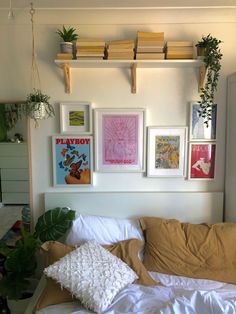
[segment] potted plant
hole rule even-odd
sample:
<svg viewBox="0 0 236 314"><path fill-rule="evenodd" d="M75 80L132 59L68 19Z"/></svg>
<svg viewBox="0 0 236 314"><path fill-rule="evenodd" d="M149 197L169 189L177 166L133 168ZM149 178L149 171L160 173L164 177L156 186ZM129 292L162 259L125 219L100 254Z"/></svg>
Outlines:
<svg viewBox="0 0 236 314"><path fill-rule="evenodd" d="M64 41L60 43L60 47L61 53L68 53L73 54L73 42L77 40L78 36L79 35L75 33L76 31L76 29L72 27L70 27L66 28L63 24L62 30L58 29L56 32L61 38Z"/></svg>
<svg viewBox="0 0 236 314"><path fill-rule="evenodd" d="M33 89L35 90L31 93L27 95L26 103L24 106L24 111L25 115L31 118L35 121L35 125L38 126L38 120L43 119L45 119L54 116L55 114L53 106L51 105L49 101L50 97L48 95L44 94L39 90Z"/></svg>
<svg viewBox="0 0 236 314"><path fill-rule="evenodd" d="M205 82L204 86L201 90L200 96L201 100L199 102L200 105L199 114L200 117L204 118L204 122L208 128L208 122L212 119L212 108L214 104L214 98L218 83L221 66L220 61L223 55L220 50L219 46L222 41L215 38L208 34L207 36L203 36L201 40L196 44L197 49L202 51L199 53L203 54L203 61L205 65L207 73Z"/></svg>
<svg viewBox="0 0 236 314"><path fill-rule="evenodd" d="M9 300L20 300L28 297L28 293L27 289L30 283L30 279L35 273L37 266L37 253L42 243L46 241L60 239L70 228L75 217L75 211L64 208L56 208L45 212L42 216L40 216L35 227L34 234L21 228L21 239L17 241L14 247L8 247L5 245L0 246L0 252L5 258L4 266L6 275L0 280L0 295L7 298ZM17 306L19 307L19 301Z"/></svg>

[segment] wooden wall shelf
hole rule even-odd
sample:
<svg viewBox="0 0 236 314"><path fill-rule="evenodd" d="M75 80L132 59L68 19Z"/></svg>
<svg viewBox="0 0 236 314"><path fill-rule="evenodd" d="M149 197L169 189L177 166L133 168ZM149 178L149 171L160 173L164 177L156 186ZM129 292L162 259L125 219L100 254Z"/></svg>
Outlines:
<svg viewBox="0 0 236 314"><path fill-rule="evenodd" d="M203 62L199 60L192 59L176 60L163 60L55 60L56 64L63 69L66 91L66 93L71 93L71 68L131 68L131 92L136 94L136 88L137 68L171 68L194 67L199 68L199 80L198 84L199 90L203 85L206 73L206 70Z"/></svg>

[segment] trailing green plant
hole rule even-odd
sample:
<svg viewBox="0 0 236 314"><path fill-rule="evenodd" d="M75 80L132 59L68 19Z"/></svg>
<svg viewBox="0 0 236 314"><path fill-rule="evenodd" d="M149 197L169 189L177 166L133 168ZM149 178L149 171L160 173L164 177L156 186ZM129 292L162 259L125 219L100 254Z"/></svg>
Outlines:
<svg viewBox="0 0 236 314"><path fill-rule="evenodd" d="M29 278L33 276L37 267L37 253L40 247L43 242L53 240L55 241L60 239L70 228L75 217L75 211L65 208L60 208L58 207L45 212L44 214L40 216L35 227L35 232L31 233L21 228L21 239L16 242L15 246L10 248L5 245L1 245L0 252L5 258L4 266L6 274L0 281L0 295L9 299L17 300L22 298L29 285Z"/></svg>
<svg viewBox="0 0 236 314"><path fill-rule="evenodd" d="M0 105L0 124L2 129L5 129L5 133L6 132L10 130L15 127L16 123L23 117L23 109L24 105L23 102L21 103L7 103ZM6 139L2 139L3 141L7 141L7 132L5 138Z"/></svg>
<svg viewBox="0 0 236 314"><path fill-rule="evenodd" d="M63 40L65 42L71 42L75 41L78 37L78 35L76 32L75 34L76 30L76 29L72 27L70 27L66 28L63 24L62 30L58 29L56 32Z"/></svg>
<svg viewBox="0 0 236 314"><path fill-rule="evenodd" d="M35 90L31 93L27 95L26 103L24 106L24 111L25 115L35 120L36 125L39 124L37 120L44 119L55 116L54 107L50 104L49 99L51 98L47 95L42 93L41 90L35 89L33 89Z"/></svg>
<svg viewBox="0 0 236 314"><path fill-rule="evenodd" d="M211 119L212 121L212 113L213 105L215 104L214 100L215 92L217 91L217 87L220 73L221 66L220 61L223 56L219 47L222 41L215 38L208 34L207 36L203 36L201 40L196 44L196 47L204 48L204 56L203 61L205 64L207 72L206 76L206 80L203 88L201 88L200 98L201 100L199 101L200 107L199 112L199 116L203 118L207 128Z"/></svg>

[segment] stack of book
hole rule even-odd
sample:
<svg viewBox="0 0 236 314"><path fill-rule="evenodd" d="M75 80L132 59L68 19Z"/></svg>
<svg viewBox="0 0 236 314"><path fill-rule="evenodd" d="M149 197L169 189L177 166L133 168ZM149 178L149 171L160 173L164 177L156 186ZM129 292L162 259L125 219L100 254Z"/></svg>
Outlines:
<svg viewBox="0 0 236 314"><path fill-rule="evenodd" d="M162 32L142 32L138 31L137 34L137 44L136 59L163 59L165 58L164 49L164 33Z"/></svg>
<svg viewBox="0 0 236 314"><path fill-rule="evenodd" d="M125 59L129 60L134 59L134 49L135 45L134 40L116 40L114 41L110 41L107 46L107 58L110 59Z"/></svg>
<svg viewBox="0 0 236 314"><path fill-rule="evenodd" d="M105 46L105 42L103 39L95 38L96 39L88 38L79 38L76 43L76 58L79 59L103 59L104 57Z"/></svg>
<svg viewBox="0 0 236 314"><path fill-rule="evenodd" d="M167 41L166 54L166 59L193 59L193 42L189 41L169 41L168 43Z"/></svg>
<svg viewBox="0 0 236 314"><path fill-rule="evenodd" d="M61 60L72 60L73 58L73 54L67 53L57 53L56 59Z"/></svg>

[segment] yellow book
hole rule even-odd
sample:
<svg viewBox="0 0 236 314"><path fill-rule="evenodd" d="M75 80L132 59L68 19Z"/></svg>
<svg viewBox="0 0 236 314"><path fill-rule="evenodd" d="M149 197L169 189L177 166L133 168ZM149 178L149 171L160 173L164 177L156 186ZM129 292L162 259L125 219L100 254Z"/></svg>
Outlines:
<svg viewBox="0 0 236 314"><path fill-rule="evenodd" d="M188 46L192 47L193 46L193 42L191 41L168 41L167 43L167 47L180 46Z"/></svg>
<svg viewBox="0 0 236 314"><path fill-rule="evenodd" d="M133 40L131 41L126 41L126 42L124 41L123 43L113 42L108 43L108 48L124 48L122 49L127 48L133 49L135 46L135 44Z"/></svg>
<svg viewBox="0 0 236 314"><path fill-rule="evenodd" d="M83 46L81 47L77 47L77 50L84 51L104 51L105 47L103 46Z"/></svg>
<svg viewBox="0 0 236 314"><path fill-rule="evenodd" d="M164 41L152 41L144 40L146 41L140 40L138 40L137 43L137 47L157 47L161 48L159 47L164 47L165 44Z"/></svg>
<svg viewBox="0 0 236 314"><path fill-rule="evenodd" d="M104 56L104 53L102 52L77 52L76 56L78 57L83 56Z"/></svg>
<svg viewBox="0 0 236 314"><path fill-rule="evenodd" d="M56 57L56 59L63 60L72 60L73 59L73 55L69 53L58 53Z"/></svg>
<svg viewBox="0 0 236 314"><path fill-rule="evenodd" d="M134 56L129 56L131 57L127 56L118 56L114 57L112 56L108 56L108 59L111 60L133 60L134 58Z"/></svg>
<svg viewBox="0 0 236 314"><path fill-rule="evenodd" d="M166 59L193 59L193 54L171 54L167 53L166 55Z"/></svg>
<svg viewBox="0 0 236 314"><path fill-rule="evenodd" d="M110 47L107 49L108 53L111 52L127 52L131 53L135 50L132 48L110 48Z"/></svg>
<svg viewBox="0 0 236 314"><path fill-rule="evenodd" d="M144 53L146 52L147 53L151 52L156 53L154 52L158 53L162 53L164 48L162 47L137 47L137 52Z"/></svg>
<svg viewBox="0 0 236 314"><path fill-rule="evenodd" d="M105 58L102 56L78 56L77 59L84 60L102 60Z"/></svg>
<svg viewBox="0 0 236 314"><path fill-rule="evenodd" d="M165 59L165 54L163 53L137 53L136 55L136 59L138 60L145 59Z"/></svg>
<svg viewBox="0 0 236 314"><path fill-rule="evenodd" d="M109 52L108 55L108 57L119 57L117 58L122 57L126 57L130 58L128 57L133 58L134 56L134 52L116 52L112 53L114 52Z"/></svg>
<svg viewBox="0 0 236 314"><path fill-rule="evenodd" d="M77 53L80 52L84 53L88 52L95 53L95 52L100 53L104 53L104 48L100 49L85 49L79 48L81 49L77 49Z"/></svg>
<svg viewBox="0 0 236 314"><path fill-rule="evenodd" d="M183 47L174 46L176 47L167 47L167 50L168 52L177 53L175 52L180 53L193 53L193 47L181 46Z"/></svg>

